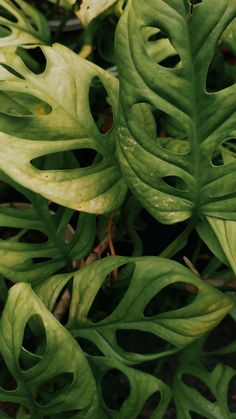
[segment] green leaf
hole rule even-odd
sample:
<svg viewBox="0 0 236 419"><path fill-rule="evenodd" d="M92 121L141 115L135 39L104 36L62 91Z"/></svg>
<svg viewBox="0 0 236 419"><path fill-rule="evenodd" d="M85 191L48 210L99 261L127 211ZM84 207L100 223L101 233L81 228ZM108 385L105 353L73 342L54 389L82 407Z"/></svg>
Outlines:
<svg viewBox="0 0 236 419"><path fill-rule="evenodd" d="M172 261L155 257L132 258L118 257L107 257L75 273L69 321L67 325L73 336L87 339L97 346L105 355L129 364L141 362L157 358L172 353L194 341L208 330L213 328L225 315L232 307L232 302L228 297L206 284L181 265ZM106 277L113 271L128 263L134 264L132 270L129 287L124 290L122 296L111 313L106 314L102 320L91 318L91 307L98 292L104 284ZM168 291L169 287L179 287L181 282L183 289L193 288L195 293L193 302L187 300L184 305L177 309L169 308L164 313L154 314L158 307L158 301L154 303L155 311L148 315L145 310L150 302L164 289ZM146 340L143 333L147 332L151 334L150 338L155 340L152 350L124 349L123 343L117 344L117 337L120 332L127 336L135 331L138 335L140 340ZM156 341L158 338L165 342L164 347L159 345ZM100 310L106 311L102 304Z"/></svg>
<svg viewBox="0 0 236 419"><path fill-rule="evenodd" d="M97 395L95 382L88 363L79 346L70 335L47 310L44 305L32 291L29 285L20 283L12 287L9 293L9 297L3 312L0 327L1 353L9 370L16 380L18 387L12 391L0 389L0 401L11 401L20 404L31 411L32 418L40 418L47 414L55 414L76 409L88 409L90 405L97 402ZM46 347L43 354L36 354L25 350L22 346L24 331L27 323L33 320L39 322L39 318L43 325L46 335ZM43 383L48 383L58 376L66 377L71 376L72 380L64 387L56 391L46 387L42 390ZM29 363L29 359L33 365L29 369L28 364L22 370L21 357Z"/></svg>
<svg viewBox="0 0 236 419"><path fill-rule="evenodd" d="M132 0L128 4L120 21L116 38L116 52L120 81L120 110L119 135L117 145L121 168L127 182L144 207L157 219L163 223L170 224L187 219L196 213L219 218L236 220L236 192L235 186L236 178L236 161L220 166L213 166L212 156L221 143L230 138L235 129L236 119L236 105L235 101L236 83L220 91L212 93L206 92L206 81L209 67L218 41L224 31L236 15L236 4L234 0L223 0L216 2L212 13L212 0L205 0L194 6L193 15L189 16L189 2L183 0L176 2L165 0L152 0L148 3L144 0ZM180 60L178 64L169 57L167 61L161 63L158 56L150 52L147 46L147 31L151 28L155 33L160 29L171 44ZM161 132L167 127L161 123L163 118L178 124L181 128L170 141L182 139L190 145L185 152L174 152L167 147L164 136L170 137L168 132ZM163 39L150 37L148 42L159 44ZM184 137L180 136L180 132L184 132Z"/></svg>
<svg viewBox="0 0 236 419"><path fill-rule="evenodd" d="M73 260L79 260L86 256L92 248L95 236L95 217L89 214L83 213L79 215L75 231L71 231L69 223L74 211L60 207L55 214L50 210L48 202L43 198L18 185L2 173L0 173L0 180L5 181L19 192L27 199L28 203L8 203L0 205L0 225L3 237L4 230L8 234L13 231L14 235L6 240L0 240L0 273L13 282L27 282L36 283L40 282L61 268L68 264L72 264ZM72 237L67 238L68 234ZM40 239L43 234L43 240ZM17 229L16 233L13 229Z"/></svg>
<svg viewBox="0 0 236 419"><path fill-rule="evenodd" d="M28 70L20 58L16 56L13 50L3 52L0 61L7 63L8 69L2 67L0 71L1 90L30 94L48 104L52 112L45 115L21 116L15 116L4 113L0 113L0 141L1 145L0 160L0 169L16 181L20 180L22 185L54 202L67 207L91 213L102 213L111 211L120 206L126 193L127 187L121 176L115 157L116 112L117 108L118 82L114 76L91 63L82 59L65 47L58 45L51 47L41 47L47 61L46 70L41 74L37 75ZM32 165L32 161L38 157L77 149L75 150L88 149L94 150L98 153L97 162L87 167L70 170L41 170ZM106 89L113 111L115 121L112 129L105 134L100 133L91 114L89 102L89 90L93 81L97 76Z"/></svg>
<svg viewBox="0 0 236 419"><path fill-rule="evenodd" d="M212 217L207 217L206 220L201 221L197 227L197 231L202 239L213 253L220 261L226 265L231 267L232 271L236 274L236 258L235 254L236 242L235 238L236 236L236 222L234 221L224 220Z"/></svg>
<svg viewBox="0 0 236 419"><path fill-rule="evenodd" d="M229 366L218 363L211 372L207 371L202 364L201 360L197 358L194 347L190 347L181 354L181 363L174 376L173 387L173 396L177 410L177 419L189 419L193 416L190 416L189 412L194 412L210 419L234 419L236 414L229 410L228 402L228 388L231 380L235 375L236 371ZM191 355L187 354L191 351Z"/></svg>
<svg viewBox="0 0 236 419"><path fill-rule="evenodd" d="M0 17L0 47L4 47L37 44L50 44L50 30L47 21L41 13L29 4L22 0L14 0L14 2L10 0L1 0Z"/></svg>

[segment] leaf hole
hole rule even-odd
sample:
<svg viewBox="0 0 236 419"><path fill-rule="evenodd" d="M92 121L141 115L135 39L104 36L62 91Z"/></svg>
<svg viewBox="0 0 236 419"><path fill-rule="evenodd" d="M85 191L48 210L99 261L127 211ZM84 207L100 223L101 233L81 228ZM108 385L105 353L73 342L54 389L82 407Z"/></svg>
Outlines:
<svg viewBox="0 0 236 419"><path fill-rule="evenodd" d="M9 22L16 23L18 22L18 20L17 16L16 16L11 12L3 6L1 4L0 9L0 16L7 19Z"/></svg>
<svg viewBox="0 0 236 419"><path fill-rule="evenodd" d="M208 71L206 79L206 91L209 93L213 93L218 92L228 87L233 85L234 83L233 75L227 70L227 67L225 62L226 58L224 54L225 48L221 46L217 46L214 52ZM235 56L233 60L236 60Z"/></svg>
<svg viewBox="0 0 236 419"><path fill-rule="evenodd" d="M69 388L72 384L73 383L74 375L73 373L61 373L43 383L41 383L37 390L37 395L36 400L38 404L42 405L46 405L52 401L52 397L54 399L65 392L65 390Z"/></svg>
<svg viewBox="0 0 236 419"><path fill-rule="evenodd" d="M175 189L178 190L185 192L189 191L189 188L185 181L181 178L177 176L167 176L162 178L165 183L169 186L170 186Z"/></svg>
<svg viewBox="0 0 236 419"><path fill-rule="evenodd" d="M8 227L0 227L0 236L1 240L6 240L11 239L21 232L22 230L18 228Z"/></svg>
<svg viewBox="0 0 236 419"><path fill-rule="evenodd" d="M200 414L196 412L192 411L189 412L189 413L191 417L191 419L208 419L207 417Z"/></svg>
<svg viewBox="0 0 236 419"><path fill-rule="evenodd" d="M230 138L225 141L219 146L217 148L213 153L212 156L211 161L214 166L222 166L231 163L236 160L236 138Z"/></svg>
<svg viewBox="0 0 236 419"><path fill-rule="evenodd" d="M35 264L46 264L52 262L53 259L49 257L34 257L36 258L32 258L32 262Z"/></svg>
<svg viewBox="0 0 236 419"><path fill-rule="evenodd" d="M171 311L178 310L189 305L193 303L193 302L197 296L198 290L195 286L189 283L181 282L178 282L168 285L160 290L149 302L146 306L144 310L144 316L149 317L156 316L162 313Z"/></svg>
<svg viewBox="0 0 236 419"><path fill-rule="evenodd" d="M12 30L6 26L1 24L0 27L0 38L3 38L11 35L12 34Z"/></svg>
<svg viewBox="0 0 236 419"><path fill-rule="evenodd" d="M40 170L46 171L49 170L71 170L81 168L91 167L93 165L100 163L103 158L96 150L89 148L76 149L63 152L51 153L51 154L38 157L32 160L31 161L32 166Z"/></svg>
<svg viewBox="0 0 236 419"><path fill-rule="evenodd" d="M116 411L120 410L123 404L128 398L131 390L129 381L124 373L117 369L110 369L103 377L101 383L101 388L104 401L108 408Z"/></svg>
<svg viewBox="0 0 236 419"><path fill-rule="evenodd" d="M26 49L22 47L18 47L16 51L16 55L18 55L29 70L35 74L39 75L44 73L46 68L47 62L46 58L41 48L40 47L28 48Z"/></svg>
<svg viewBox="0 0 236 419"><path fill-rule="evenodd" d="M113 118L114 120L112 107L110 104L109 96L103 84L99 78L96 75L92 80L90 86L89 93L89 97L90 111L94 121L98 129L102 134L106 134L112 129L113 123Z"/></svg>
<svg viewBox="0 0 236 419"><path fill-rule="evenodd" d="M151 395L147 400L144 405L141 411L137 417L136 419L149 419L154 412L157 408L161 400L161 395L160 391L157 391Z"/></svg>
<svg viewBox="0 0 236 419"><path fill-rule="evenodd" d="M48 104L32 95L24 93L19 93L9 91L5 91L5 94L12 100L12 104L8 105L8 109L5 104L2 108L2 112L12 115L31 115L42 116L50 114L52 111L52 107ZM0 108L1 111L1 105Z"/></svg>
<svg viewBox="0 0 236 419"><path fill-rule="evenodd" d="M96 295L94 300L89 310L87 317L94 323L96 323L106 318L114 311L121 301L128 289L132 278L135 267L135 263L130 263L121 266L117 271L115 270L105 279L103 284ZM117 279L113 280L115 275L117 275Z"/></svg>
<svg viewBox="0 0 236 419"><path fill-rule="evenodd" d="M25 80L25 77L23 76L18 72L10 66L4 63L0 63L0 65L10 73L19 79L24 80Z"/></svg>
<svg viewBox="0 0 236 419"><path fill-rule="evenodd" d="M230 412L236 413L236 375L234 375L231 379L229 383L228 390L228 404Z"/></svg>
<svg viewBox="0 0 236 419"><path fill-rule="evenodd" d="M0 368L1 372L0 377L0 388L1 388L8 391L13 391L17 389L18 387L17 382L14 376L12 375L4 361L2 357L0 357Z"/></svg>
<svg viewBox="0 0 236 419"><path fill-rule="evenodd" d="M168 343L163 339L150 332L146 332L138 330L124 329L117 329L116 332L116 340L118 345L125 351L129 353L135 353L144 355L162 352L166 349Z"/></svg>
<svg viewBox="0 0 236 419"><path fill-rule="evenodd" d="M162 419L172 419L177 418L177 411L176 406L173 400L173 398L168 405L168 406L164 415Z"/></svg>
<svg viewBox="0 0 236 419"><path fill-rule="evenodd" d="M81 348L87 355L94 356L104 356L104 355L96 345L90 340L83 337L77 337L76 340L79 344Z"/></svg>
<svg viewBox="0 0 236 419"><path fill-rule="evenodd" d="M144 27L142 30L143 40L145 47L145 49L149 57L153 60L159 65L163 67L171 69L176 67L176 66L180 67L182 63L181 62L181 58L172 44L167 33L165 31L155 27Z"/></svg>
<svg viewBox="0 0 236 419"><path fill-rule="evenodd" d="M43 322L41 318L38 314L35 314L30 317L25 326L23 339L22 342L22 347L27 351L31 353L39 356L43 356L45 353L47 345L46 336L46 331Z"/></svg>
<svg viewBox="0 0 236 419"><path fill-rule="evenodd" d="M5 402L0 402L0 412L2 412L6 414L8 418L15 418L17 417L17 413L19 409L20 405L12 402L7 402L7 401ZM4 417L5 419L5 416Z"/></svg>
<svg viewBox="0 0 236 419"><path fill-rule="evenodd" d="M21 236L19 242L26 243L33 243L35 244L40 243L44 243L48 242L48 238L45 234L38 230L28 229L25 234Z"/></svg>
<svg viewBox="0 0 236 419"><path fill-rule="evenodd" d="M182 380L188 387L193 388L198 391L201 395L212 403L216 401L216 399L209 387L208 387L204 381L195 376L191 374L184 373L182 376Z"/></svg>

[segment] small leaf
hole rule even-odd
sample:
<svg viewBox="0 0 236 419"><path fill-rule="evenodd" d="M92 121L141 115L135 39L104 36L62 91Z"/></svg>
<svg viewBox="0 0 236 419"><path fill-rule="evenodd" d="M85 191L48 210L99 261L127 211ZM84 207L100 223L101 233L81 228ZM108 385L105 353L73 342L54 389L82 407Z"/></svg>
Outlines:
<svg viewBox="0 0 236 419"><path fill-rule="evenodd" d="M41 13L29 4L22 0L14 0L14 2L10 0L1 0L0 19L0 31L1 35L0 40L0 47L4 47L37 44L50 44L50 30L47 21Z"/></svg>

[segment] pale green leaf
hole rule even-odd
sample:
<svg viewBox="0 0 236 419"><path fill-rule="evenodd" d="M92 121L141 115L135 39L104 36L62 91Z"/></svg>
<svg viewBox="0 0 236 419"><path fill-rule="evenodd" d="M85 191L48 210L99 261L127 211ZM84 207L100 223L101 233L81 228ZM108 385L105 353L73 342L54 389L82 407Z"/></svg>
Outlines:
<svg viewBox="0 0 236 419"><path fill-rule="evenodd" d="M86 28L93 19L94 19L111 8L111 7L117 3L117 0L82 0L82 2L79 9L76 14L80 20L81 24Z"/></svg>
<svg viewBox="0 0 236 419"><path fill-rule="evenodd" d="M116 53L120 82L120 124L117 144L121 168L127 183L145 208L157 219L163 223L170 224L187 219L195 213L225 219L236 219L236 161L214 167L212 160L213 154L223 142L231 138L236 124L236 84L214 93L206 92L206 82L209 66L221 35L236 15L236 4L234 0L222 0L214 3L214 14L211 0L205 0L195 6L191 17L189 14L190 6L188 1L171 2L167 0L132 0L128 4L120 20L116 38ZM170 137L169 133L161 131L161 121L163 117L178 123L185 136L172 137L176 140L184 139L190 145L185 152L174 152L166 146L165 136ZM152 37L147 40L147 30L151 29L156 32L160 29L172 45L180 59L178 64L169 57L167 62L160 62L155 50L163 39ZM148 124L139 116L145 113ZM147 41L153 45L147 47Z"/></svg>
<svg viewBox="0 0 236 419"><path fill-rule="evenodd" d="M60 0L59 5L60 3L60 7L62 7L66 9L70 9L69 10L76 4L76 0ZM47 0L54 4L58 4L58 0Z"/></svg>
<svg viewBox="0 0 236 419"><path fill-rule="evenodd" d="M24 45L41 44L50 44L50 33L47 21L41 13L25 1L21 0L14 0L14 2L10 0L1 0L0 17L0 47L4 47Z"/></svg>
<svg viewBox="0 0 236 419"><path fill-rule="evenodd" d="M0 169L15 180L21 179L21 184L33 191L42 195L48 199L70 208L93 213L102 213L111 211L120 206L126 193L127 187L121 176L115 157L116 114L117 110L118 82L115 77L91 63L79 57L68 49L58 44L53 47L41 47L47 61L46 70L41 74L37 75L28 70L20 58L16 56L14 51L3 52L0 61L7 64L17 75L2 67L0 71L1 89L8 92L26 93L39 99L48 105L51 111L45 115L16 116L5 113L0 113L0 141L1 145L0 160ZM32 161L38 157L71 150L88 149L96 150L99 158L97 162L87 167L70 170L41 170L32 165ZM99 78L105 88L114 113L114 126L107 134L100 133L92 116L89 101L89 89L95 77Z"/></svg>

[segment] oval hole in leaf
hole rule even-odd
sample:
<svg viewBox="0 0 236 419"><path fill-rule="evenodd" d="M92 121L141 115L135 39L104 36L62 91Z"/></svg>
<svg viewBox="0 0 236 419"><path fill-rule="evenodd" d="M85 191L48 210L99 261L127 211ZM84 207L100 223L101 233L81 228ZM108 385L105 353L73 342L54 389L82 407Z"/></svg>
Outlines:
<svg viewBox="0 0 236 419"><path fill-rule="evenodd" d="M185 192L189 191L189 187L188 186L183 179L177 176L167 176L162 178L165 183L169 186L170 186L175 189L178 190Z"/></svg>
<svg viewBox="0 0 236 419"><path fill-rule="evenodd" d="M0 25L0 38L3 38L11 35L12 31L11 29L4 25Z"/></svg>
<svg viewBox="0 0 236 419"><path fill-rule="evenodd" d="M41 156L32 160L31 161L32 166L40 170L70 170L89 167L98 163L102 161L102 156L98 154L96 150L89 148L82 148L84 149L69 150L69 151L54 153L47 155Z"/></svg>
<svg viewBox="0 0 236 419"><path fill-rule="evenodd" d="M62 373L40 384L38 388L37 395L37 403L41 405L46 405L51 401L61 394L69 387L70 387L73 381L74 377L73 373Z"/></svg>
<svg viewBox="0 0 236 419"><path fill-rule="evenodd" d="M148 419L150 418L152 414L158 406L160 402L161 398L161 395L159 391L157 391L151 395L147 400L144 405L141 411L137 417L136 419Z"/></svg>
<svg viewBox="0 0 236 419"><path fill-rule="evenodd" d="M23 347L28 351L36 355L43 356L46 350L47 345L46 336L46 332L43 321L42 321L41 317L37 314L31 316L25 326L23 339L22 344Z"/></svg>
<svg viewBox="0 0 236 419"><path fill-rule="evenodd" d="M18 21L17 17L7 9L3 6L1 4L0 9L0 16L6 18L8 20L13 23L17 23Z"/></svg>
<svg viewBox="0 0 236 419"><path fill-rule="evenodd" d="M89 97L90 111L92 115L94 121L99 131L103 134L108 133L111 129L113 125L113 111L111 106L109 103L109 96L103 84L96 75L92 80L90 86L89 93Z"/></svg>
<svg viewBox="0 0 236 419"><path fill-rule="evenodd" d="M28 229L25 233L20 239L19 242L26 243L45 243L48 241L48 237L45 234L38 230Z"/></svg>
<svg viewBox="0 0 236 419"><path fill-rule="evenodd" d="M208 387L204 381L195 376L191 374L184 373L182 376L182 380L187 386L195 389L204 397L211 402L215 402L217 400L216 399L209 387Z"/></svg>
<svg viewBox="0 0 236 419"><path fill-rule="evenodd" d="M144 317L151 317L166 312L177 310L187 306L193 302L197 296L198 290L194 285L182 282L176 282L165 287L158 292L150 301L146 306L144 310Z"/></svg>
<svg viewBox="0 0 236 419"><path fill-rule="evenodd" d="M27 49L20 47L18 47L16 51L16 55L17 55L21 58L25 65L29 70L35 74L41 74L45 71L47 63L46 58L41 48L40 47L36 47Z"/></svg>
<svg viewBox="0 0 236 419"><path fill-rule="evenodd" d="M230 412L236 413L236 375L234 375L231 379L229 383L228 390L228 404Z"/></svg>
<svg viewBox="0 0 236 419"><path fill-rule="evenodd" d="M124 329L116 330L116 340L118 345L125 351L131 353L144 354L142 355L157 353L165 351L166 347L168 343L163 339L157 336L152 333L138 330Z"/></svg>
<svg viewBox="0 0 236 419"><path fill-rule="evenodd" d="M69 317L70 301L72 291L73 281L73 277L71 277L71 278L62 289L59 294L56 301L52 311L55 317L59 320L61 324L66 325L68 321Z"/></svg>
<svg viewBox="0 0 236 419"><path fill-rule="evenodd" d="M104 375L101 381L101 388L104 401L109 409L115 410L119 411L125 401L129 396L131 390L129 381L124 373L117 369L111 369Z"/></svg>
<svg viewBox="0 0 236 419"><path fill-rule="evenodd" d="M32 115L41 116L48 115L52 112L52 108L49 104L34 96L27 93L16 92L8 91L4 92L12 99L12 103L7 110L4 107L3 112L12 115ZM15 107L13 106L15 101Z"/></svg>
<svg viewBox="0 0 236 419"><path fill-rule="evenodd" d="M191 417L191 419L208 419L207 417L200 414L196 412L192 411L189 412L189 413Z"/></svg>
<svg viewBox="0 0 236 419"><path fill-rule="evenodd" d="M227 70L225 63L227 56L225 56L225 49L223 45L217 46L210 64L207 75L206 82L206 89L208 93L218 92L234 84L233 78Z"/></svg>
<svg viewBox="0 0 236 419"><path fill-rule="evenodd" d="M49 257L34 257L36 258L32 258L32 262L35 264L44 264L52 262L53 259Z"/></svg>
<svg viewBox="0 0 236 419"><path fill-rule="evenodd" d="M79 343L79 344L81 348L87 355L94 356L104 356L104 355L96 345L91 341L90 340L83 337L78 337L74 339Z"/></svg>
<svg viewBox="0 0 236 419"><path fill-rule="evenodd" d="M108 317L115 309L119 304L125 294L126 293L133 275L135 267L135 263L130 263L122 266L118 270L118 272L114 271L110 273L110 276L106 278L102 286L98 292L89 310L87 317L94 323L96 323ZM117 279L115 281L113 275L117 275Z"/></svg>
<svg viewBox="0 0 236 419"><path fill-rule="evenodd" d="M222 166L231 163L236 160L236 138L232 138L225 141L213 152L212 156L211 161L214 166Z"/></svg>
<svg viewBox="0 0 236 419"><path fill-rule="evenodd" d="M0 372L1 370L0 379L0 388L4 388L3 389L8 391L12 391L16 390L18 386L16 380L13 376L9 370L2 357L0 357Z"/></svg>
<svg viewBox="0 0 236 419"><path fill-rule="evenodd" d="M172 419L177 418L177 412L175 404L173 400L171 400L164 415L162 419Z"/></svg>
<svg viewBox="0 0 236 419"><path fill-rule="evenodd" d="M177 66L180 67L182 64L181 59L179 55L173 46L170 40L168 35L165 31L155 27L144 27L142 31L143 39L145 46L146 51L149 57L153 60L159 65L163 67L171 69Z"/></svg>
<svg viewBox="0 0 236 419"><path fill-rule="evenodd" d="M21 232L21 229L10 227L5 227L7 228L0 227L0 239L2 240L6 240L10 239L14 237L19 233Z"/></svg>
<svg viewBox="0 0 236 419"><path fill-rule="evenodd" d="M2 412L6 414L8 418L15 418L17 417L17 413L19 409L19 404L18 404L11 402L0 402L0 412Z"/></svg>
<svg viewBox="0 0 236 419"><path fill-rule="evenodd" d="M4 68L10 73L18 78L22 80L25 80L25 77L23 76L18 72L10 66L4 63L0 63L0 65Z"/></svg>

